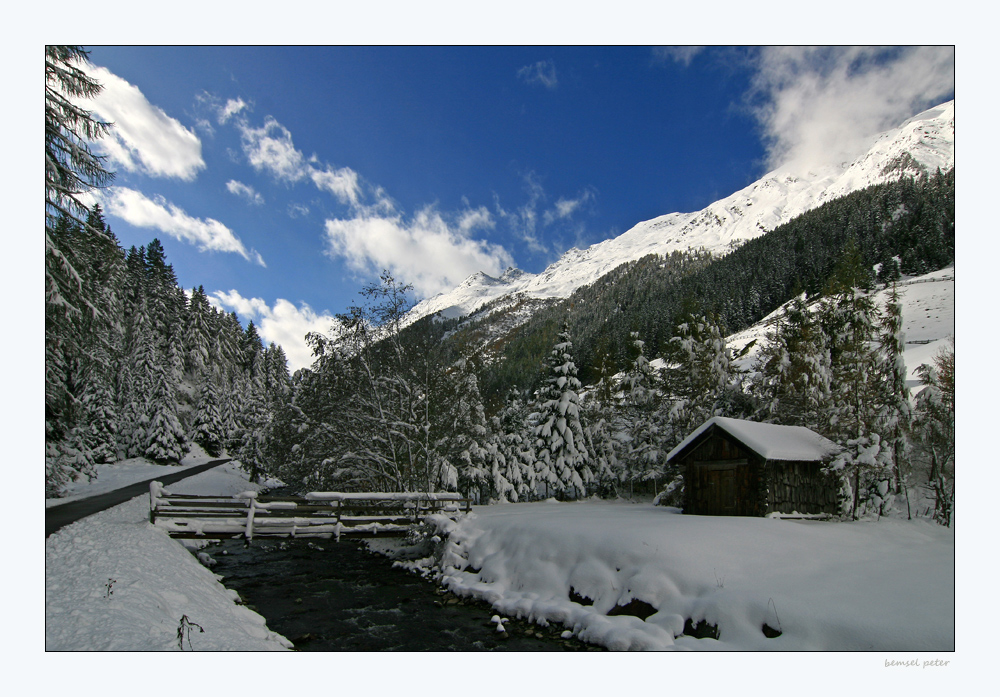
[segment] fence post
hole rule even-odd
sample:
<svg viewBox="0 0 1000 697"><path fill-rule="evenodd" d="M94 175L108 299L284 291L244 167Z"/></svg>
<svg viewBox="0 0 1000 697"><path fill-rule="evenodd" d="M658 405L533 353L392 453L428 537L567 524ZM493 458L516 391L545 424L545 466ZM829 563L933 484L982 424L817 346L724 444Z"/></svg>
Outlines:
<svg viewBox="0 0 1000 697"><path fill-rule="evenodd" d="M248 541L252 540L254 515L256 506L256 498L254 497L249 499L249 507L246 526L245 535Z"/></svg>
<svg viewBox="0 0 1000 697"><path fill-rule="evenodd" d="M159 496L162 490L162 484L157 481L150 481L150 507L149 520L151 524L155 524L155 513Z"/></svg>

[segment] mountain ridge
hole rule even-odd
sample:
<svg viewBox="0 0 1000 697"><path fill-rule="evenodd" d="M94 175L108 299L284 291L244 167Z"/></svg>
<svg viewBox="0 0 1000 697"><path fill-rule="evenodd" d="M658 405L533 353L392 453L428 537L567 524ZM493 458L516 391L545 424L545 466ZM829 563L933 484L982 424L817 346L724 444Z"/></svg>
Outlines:
<svg viewBox="0 0 1000 697"><path fill-rule="evenodd" d="M407 313L406 325L434 313L450 319L466 316L503 297L520 294L533 299L559 299L569 297L576 289L591 284L618 266L653 253L664 255L688 249L703 249L719 256L741 243L764 234L795 217L826 202L875 184L954 167L954 99L912 116L897 127L871 137L868 149L852 161L799 174L779 167L748 186L698 211L687 213L673 212L639 223L618 236L583 249L572 248L537 275L510 266L498 279L478 271L452 290L422 301Z"/></svg>

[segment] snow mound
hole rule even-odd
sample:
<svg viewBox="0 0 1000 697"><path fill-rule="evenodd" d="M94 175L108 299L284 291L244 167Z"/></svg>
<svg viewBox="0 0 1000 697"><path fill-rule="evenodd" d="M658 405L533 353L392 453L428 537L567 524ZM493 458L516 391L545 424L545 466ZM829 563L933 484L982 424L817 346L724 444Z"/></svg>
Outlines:
<svg viewBox="0 0 1000 697"><path fill-rule="evenodd" d="M671 509L610 502L585 501L554 506L538 503L489 506L453 525L440 562L440 580L451 592L488 601L498 613L543 623L561 623L579 639L615 650L724 650L951 651L955 646L954 531L926 522L830 523L735 517L684 516ZM699 627L718 639L690 637Z"/></svg>

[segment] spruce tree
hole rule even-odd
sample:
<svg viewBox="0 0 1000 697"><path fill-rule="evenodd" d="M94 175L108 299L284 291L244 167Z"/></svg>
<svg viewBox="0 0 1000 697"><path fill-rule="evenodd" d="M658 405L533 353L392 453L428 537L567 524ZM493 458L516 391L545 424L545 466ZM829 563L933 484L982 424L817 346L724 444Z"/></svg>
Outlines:
<svg viewBox="0 0 1000 697"><path fill-rule="evenodd" d="M826 338L814 314L807 304L803 294L794 298L769 334L756 362L753 388L760 403L760 419L780 424L802 426L821 432L828 431L830 415L828 411L831 397L831 360Z"/></svg>
<svg viewBox="0 0 1000 697"><path fill-rule="evenodd" d="M917 370L924 388L917 394L914 421L914 432L917 449L929 462L928 482L935 495L935 520L944 525L950 526L953 511L955 454L955 361L954 342L950 349L939 351L932 364L923 364Z"/></svg>
<svg viewBox="0 0 1000 697"><path fill-rule="evenodd" d="M882 381L882 393L877 421L877 427L883 442L890 451L895 478L894 487L895 493L904 493L908 499L906 480L910 470L909 463L910 440L909 435L913 415L910 391L907 385L907 369L903 356L905 345L902 311L898 289L894 282L891 288L884 311L877 326L879 347L876 369Z"/></svg>
<svg viewBox="0 0 1000 697"><path fill-rule="evenodd" d="M495 447L491 451L487 447L490 441L485 412L480 395L477 378L468 359L463 357L454 363L446 374L445 390L438 430L441 436L437 448L455 471L458 489L469 495L478 494L475 498L486 499L493 477L499 477L506 465L506 461ZM509 484L500 482L498 494L502 492L508 493Z"/></svg>
<svg viewBox="0 0 1000 697"><path fill-rule="evenodd" d="M500 411L492 420L492 429L507 466L505 477L514 488L516 496L513 500L531 500L537 496L535 462L533 450L533 438L527 424L528 410L518 390L515 386L508 393L504 405Z"/></svg>
<svg viewBox="0 0 1000 697"><path fill-rule="evenodd" d="M583 388L577 376L577 367L573 360L568 322L564 322L562 331L547 360L549 376L537 396L539 411L538 422L534 429L536 456L543 476L548 475L543 481L553 483L561 493L574 497L584 496L588 485L594 481L589 469L585 435L581 419L579 393Z"/></svg>
<svg viewBox="0 0 1000 697"><path fill-rule="evenodd" d="M664 388L670 399L664 406L667 421L671 426L664 447L671 447L712 416L721 415L721 405L728 401L727 392L734 390L735 374L731 353L727 347L718 323L713 316L688 314L685 320L678 324L665 353Z"/></svg>
<svg viewBox="0 0 1000 697"><path fill-rule="evenodd" d="M638 338L638 333L632 333L635 356L632 366L626 375L623 383L624 397L624 408L629 424L629 438L626 475L630 496L634 495L634 484L638 482L662 478L665 455L661 406L662 391L659 375L650 365L644 351L645 343Z"/></svg>
<svg viewBox="0 0 1000 697"><path fill-rule="evenodd" d="M46 302L71 316L96 312L96 302L83 291L84 268L80 264L77 247L80 239L102 235L104 231L89 227L86 221L87 210L80 195L111 184L114 174L105 167L106 157L94 154L90 144L110 132L112 124L96 120L92 114L77 105L79 98L94 98L102 89L101 85L86 74L79 65L87 61L87 52L78 46L45 46L45 242ZM79 227L79 238L74 241L56 235L56 227L62 219Z"/></svg>
<svg viewBox="0 0 1000 697"><path fill-rule="evenodd" d="M844 482L851 491L845 502L853 520L863 514L862 505L874 504L880 515L884 510L882 495L892 478L892 449L883 442L876 423L883 393L878 367L878 357L875 347L878 310L870 294L873 285L872 270L864 264L857 246L851 240L828 285L828 294L821 304L820 317L831 351L831 420L825 435L844 447L843 451L832 464L832 470L845 472Z"/></svg>
<svg viewBox="0 0 1000 697"><path fill-rule="evenodd" d="M201 446L206 453L214 457L221 455L225 442L225 430L221 408L217 374L216 368L206 375L201 387L193 421L193 427L189 436L190 440Z"/></svg>
<svg viewBox="0 0 1000 697"><path fill-rule="evenodd" d="M212 341L210 324L211 312L207 297L202 286L198 286L192 292L185 316L183 342L185 371L193 378L198 378L205 374L212 359L211 352Z"/></svg>
<svg viewBox="0 0 1000 697"><path fill-rule="evenodd" d="M176 402L173 390L173 380L165 366L158 364L153 371L154 391L149 404L148 425L145 430L144 447L142 454L153 461L163 464L179 462L187 452L187 440L176 414Z"/></svg>

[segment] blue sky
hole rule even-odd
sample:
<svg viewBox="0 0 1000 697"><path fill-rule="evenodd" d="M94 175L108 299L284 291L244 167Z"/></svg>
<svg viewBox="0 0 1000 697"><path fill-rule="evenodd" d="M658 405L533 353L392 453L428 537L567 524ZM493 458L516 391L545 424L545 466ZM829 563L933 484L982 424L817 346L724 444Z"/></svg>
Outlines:
<svg viewBox="0 0 1000 697"><path fill-rule="evenodd" d="M118 174L113 188L101 195L110 225L126 249L160 239L183 287L202 285L216 304L258 324L263 338L283 345L293 370L309 363L302 335L329 329L332 314L344 310L384 267L415 287L414 300L448 289L478 270L497 275L510 265L537 273L570 247L591 245L665 212L696 210L749 184L779 163L805 167L853 155L862 136L877 132L954 95L954 52L950 49L803 49L600 47L318 47L88 47L95 76L106 90L89 108L117 125L115 136L98 144Z"/></svg>

